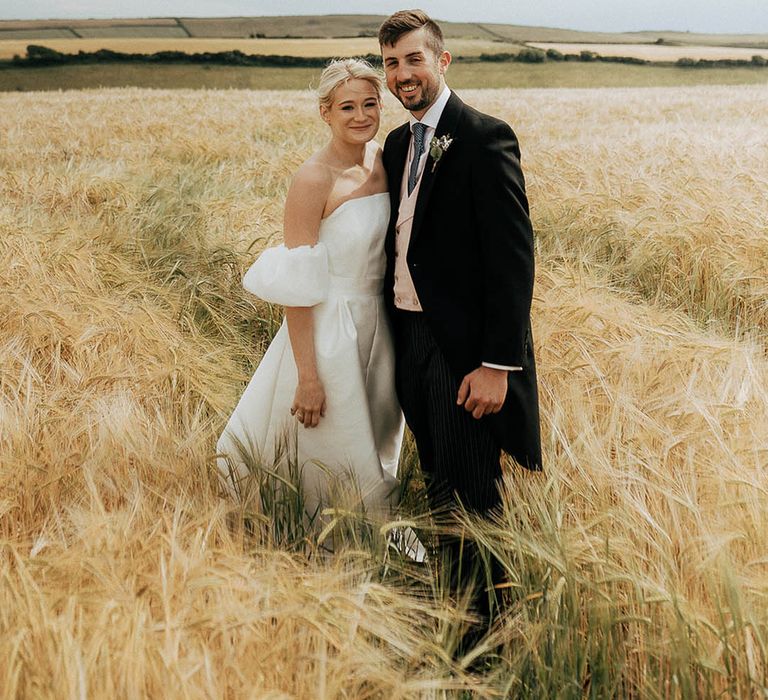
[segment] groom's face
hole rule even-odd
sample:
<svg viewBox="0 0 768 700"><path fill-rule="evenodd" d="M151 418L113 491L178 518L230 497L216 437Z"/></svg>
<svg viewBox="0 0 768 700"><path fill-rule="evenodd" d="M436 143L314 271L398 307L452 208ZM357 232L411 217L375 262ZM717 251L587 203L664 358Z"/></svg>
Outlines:
<svg viewBox="0 0 768 700"><path fill-rule="evenodd" d="M402 35L394 45L381 47L384 67L388 88L416 118L420 119L437 98L445 85L444 75L451 59L447 50L438 55L430 46L426 28L421 28Z"/></svg>

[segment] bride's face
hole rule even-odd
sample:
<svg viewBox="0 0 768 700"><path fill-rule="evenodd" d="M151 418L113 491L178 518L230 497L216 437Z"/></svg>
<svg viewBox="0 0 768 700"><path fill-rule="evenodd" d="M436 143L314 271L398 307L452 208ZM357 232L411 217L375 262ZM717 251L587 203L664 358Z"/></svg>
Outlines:
<svg viewBox="0 0 768 700"><path fill-rule="evenodd" d="M381 107L376 89L369 81L361 79L350 79L336 88L331 105L320 108L322 118L329 124L334 137L346 142L358 144L367 142L374 138L379 128Z"/></svg>

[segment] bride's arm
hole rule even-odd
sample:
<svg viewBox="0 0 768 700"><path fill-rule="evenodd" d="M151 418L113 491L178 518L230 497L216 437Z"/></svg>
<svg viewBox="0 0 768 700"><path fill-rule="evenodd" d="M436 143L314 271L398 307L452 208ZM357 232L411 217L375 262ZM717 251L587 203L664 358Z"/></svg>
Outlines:
<svg viewBox="0 0 768 700"><path fill-rule="evenodd" d="M321 417L325 415L326 402L324 388L318 376L314 339L313 307L285 307L285 312L290 340L298 375L298 383L291 411L306 428L317 426ZM290 249L305 245L314 246L318 240L318 231L331 183L328 171L318 165L305 164L298 171L290 187L286 200L284 216L284 236L285 246Z"/></svg>

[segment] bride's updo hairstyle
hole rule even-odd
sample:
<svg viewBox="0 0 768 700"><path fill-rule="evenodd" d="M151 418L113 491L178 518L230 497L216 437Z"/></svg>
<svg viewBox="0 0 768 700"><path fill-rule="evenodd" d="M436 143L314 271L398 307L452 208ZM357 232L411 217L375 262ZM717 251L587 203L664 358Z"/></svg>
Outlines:
<svg viewBox="0 0 768 700"><path fill-rule="evenodd" d="M317 90L317 94L320 106L328 108L332 105L336 89L341 85L352 79L360 79L368 81L375 89L378 98L381 103L383 88L383 82L381 73L365 60L353 58L333 60L322 72Z"/></svg>

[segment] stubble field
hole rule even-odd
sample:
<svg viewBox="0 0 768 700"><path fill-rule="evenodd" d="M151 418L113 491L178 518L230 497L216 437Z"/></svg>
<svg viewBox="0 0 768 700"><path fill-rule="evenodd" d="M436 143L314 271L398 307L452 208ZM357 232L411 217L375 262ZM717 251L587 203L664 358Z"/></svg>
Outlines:
<svg viewBox="0 0 768 700"><path fill-rule="evenodd" d="M311 534L279 528L284 510L263 521L221 498L213 472L215 440L279 320L279 312L246 295L238 280L259 249L280 239L282 202L291 172L326 138L311 95L298 92L118 90L0 95L0 541L0 687L5 697L232 697L281 698L453 697L473 688L479 697L761 697L768 691L768 251L766 86L567 90L463 90L466 101L511 123L520 137L535 229L538 267L533 316L540 379L546 473L534 475L509 469L505 484L505 511L493 524L467 527L504 561L509 579L506 613L495 637L503 647L499 661L476 674L450 659L459 612L422 571L398 570L376 536L355 540L355 523L339 519L348 547L333 557L319 557ZM404 119L397 104L388 99L381 136Z"/></svg>
<svg viewBox="0 0 768 700"><path fill-rule="evenodd" d="M333 39L323 38L213 38L123 37L113 38L98 37L94 38L66 38L31 41L27 39L10 40L0 38L0 59L12 58L14 54L24 56L29 43L42 43L46 46L62 53L75 54L79 51L92 52L103 49L126 53L153 53L161 51L180 51L188 53L218 52L238 50L248 54L295 56L302 57L326 57L374 54L379 54L379 45L375 37ZM509 43L500 44L489 39L451 39L449 48L455 55L478 56L482 53L495 53L518 50L521 45Z"/></svg>

